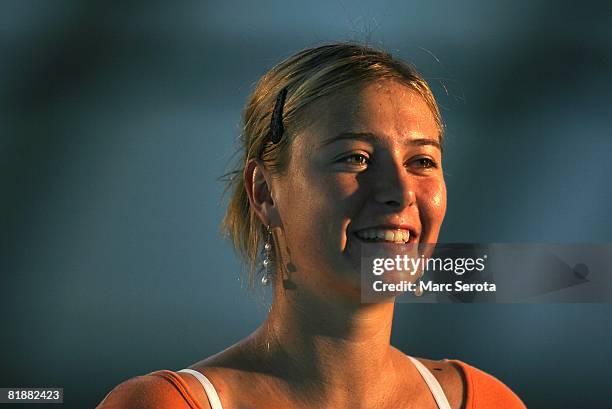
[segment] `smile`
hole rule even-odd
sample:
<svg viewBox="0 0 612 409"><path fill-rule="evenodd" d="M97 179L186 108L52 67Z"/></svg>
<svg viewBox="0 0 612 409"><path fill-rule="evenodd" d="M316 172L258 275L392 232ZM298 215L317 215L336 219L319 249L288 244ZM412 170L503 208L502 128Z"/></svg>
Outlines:
<svg viewBox="0 0 612 409"><path fill-rule="evenodd" d="M356 232L355 235L359 238L365 241L370 242L388 242L398 244L404 244L409 242L411 237L409 230L405 229L395 229L373 228L369 228Z"/></svg>

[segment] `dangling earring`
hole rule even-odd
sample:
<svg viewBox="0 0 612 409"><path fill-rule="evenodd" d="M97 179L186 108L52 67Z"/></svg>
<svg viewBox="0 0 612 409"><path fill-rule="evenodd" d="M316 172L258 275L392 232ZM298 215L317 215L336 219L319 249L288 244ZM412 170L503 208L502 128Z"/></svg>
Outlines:
<svg viewBox="0 0 612 409"><path fill-rule="evenodd" d="M261 285L265 286L269 285L272 279L272 274L270 270L271 257L270 257L272 246L271 241L272 237L272 233L269 224L267 227L267 234L266 241L264 247L264 251L265 257L262 263L265 270L264 274L261 279Z"/></svg>

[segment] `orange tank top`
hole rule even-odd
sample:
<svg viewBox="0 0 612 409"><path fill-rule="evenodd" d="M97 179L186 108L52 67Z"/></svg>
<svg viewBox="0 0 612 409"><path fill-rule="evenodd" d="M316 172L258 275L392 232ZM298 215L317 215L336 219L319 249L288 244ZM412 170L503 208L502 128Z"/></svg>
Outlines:
<svg viewBox="0 0 612 409"><path fill-rule="evenodd" d="M176 372L165 370L159 370L146 375L133 378L122 383L113 389L97 407L97 409L132 409L162 408L185 409L202 409L189 386ZM466 383L466 396L465 409L527 409L523 403L513 391L495 377L465 363L458 360L445 360L456 364L461 368L464 374Z"/></svg>

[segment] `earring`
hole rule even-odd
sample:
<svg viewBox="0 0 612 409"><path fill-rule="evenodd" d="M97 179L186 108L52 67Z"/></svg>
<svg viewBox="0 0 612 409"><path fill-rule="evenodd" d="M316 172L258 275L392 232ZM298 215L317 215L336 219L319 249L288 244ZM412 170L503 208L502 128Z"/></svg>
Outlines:
<svg viewBox="0 0 612 409"><path fill-rule="evenodd" d="M265 270L264 274L261 279L261 285L265 286L269 285L272 279L272 274L270 270L271 256L270 258L272 246L271 244L272 234L269 224L267 227L267 234L266 241L264 247L264 251L265 257L262 263Z"/></svg>

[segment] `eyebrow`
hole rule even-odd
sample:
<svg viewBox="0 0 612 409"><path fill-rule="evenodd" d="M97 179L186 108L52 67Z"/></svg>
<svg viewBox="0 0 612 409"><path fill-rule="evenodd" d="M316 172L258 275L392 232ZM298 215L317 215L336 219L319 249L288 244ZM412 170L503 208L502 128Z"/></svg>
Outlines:
<svg viewBox="0 0 612 409"><path fill-rule="evenodd" d="M322 142L320 146L322 147L338 141L347 139L352 140L362 140L368 142L372 142L372 140L382 139L375 134L368 132L357 133L355 132L344 132L332 137L327 139ZM442 149L439 141L435 139L429 138L416 138L414 139L410 139L406 141L406 145L415 146L433 146L441 151Z"/></svg>

